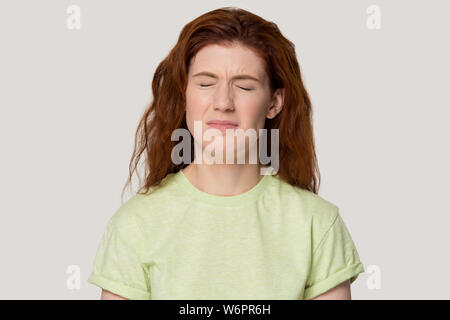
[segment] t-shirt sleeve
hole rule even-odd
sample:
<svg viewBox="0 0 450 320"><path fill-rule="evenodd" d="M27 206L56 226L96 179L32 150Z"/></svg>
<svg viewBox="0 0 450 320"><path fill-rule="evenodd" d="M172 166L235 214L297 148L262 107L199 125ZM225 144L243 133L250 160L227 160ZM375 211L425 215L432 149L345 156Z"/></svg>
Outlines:
<svg viewBox="0 0 450 320"><path fill-rule="evenodd" d="M313 251L311 269L305 287L303 299L308 300L317 296L335 287L346 280L350 279L350 283L353 283L357 278L359 274L365 271L352 238L343 220L338 211L331 225Z"/></svg>
<svg viewBox="0 0 450 320"><path fill-rule="evenodd" d="M123 297L133 300L150 300L151 296L150 287L148 279L148 270L142 262L141 258L142 236L140 228L132 211L133 209L129 202L126 202L110 219L105 230L95 257L93 270L88 279L88 282Z"/></svg>

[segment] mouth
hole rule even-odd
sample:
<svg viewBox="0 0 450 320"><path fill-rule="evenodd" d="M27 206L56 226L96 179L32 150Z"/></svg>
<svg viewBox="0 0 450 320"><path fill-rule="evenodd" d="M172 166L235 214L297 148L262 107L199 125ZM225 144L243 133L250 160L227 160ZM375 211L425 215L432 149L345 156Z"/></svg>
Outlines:
<svg viewBox="0 0 450 320"><path fill-rule="evenodd" d="M209 127L215 128L220 130L231 129L237 128L237 125L223 124L208 124Z"/></svg>
<svg viewBox="0 0 450 320"><path fill-rule="evenodd" d="M232 129L236 128L238 127L237 123L230 121L219 121L213 120L215 121L208 121L207 124L209 127L221 130Z"/></svg>

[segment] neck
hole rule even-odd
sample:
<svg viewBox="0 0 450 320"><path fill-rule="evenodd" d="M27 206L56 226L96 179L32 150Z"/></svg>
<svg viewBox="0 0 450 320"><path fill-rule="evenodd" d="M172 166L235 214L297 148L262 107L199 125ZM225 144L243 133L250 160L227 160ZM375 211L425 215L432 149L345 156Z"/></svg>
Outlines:
<svg viewBox="0 0 450 320"><path fill-rule="evenodd" d="M211 165L205 164L199 164L191 163L182 170L185 175L195 187L207 193L222 196L232 196L241 194L253 188L263 177L260 173L260 165L256 164L215 164Z"/></svg>

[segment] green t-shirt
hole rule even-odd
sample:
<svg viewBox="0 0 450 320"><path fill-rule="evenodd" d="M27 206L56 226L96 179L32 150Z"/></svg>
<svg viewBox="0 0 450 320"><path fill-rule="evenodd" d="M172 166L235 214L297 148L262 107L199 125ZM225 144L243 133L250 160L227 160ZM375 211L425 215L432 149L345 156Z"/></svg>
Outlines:
<svg viewBox="0 0 450 320"><path fill-rule="evenodd" d="M281 180L278 176L266 175L249 191L235 196L218 196L204 192L192 185L182 171L165 176L162 187L146 194L136 194L122 204L109 221L97 251L92 272L87 281L128 299L192 299L196 300L265 299L310 299L349 279L353 282L364 269L355 246L336 205L311 192L291 185Z"/></svg>

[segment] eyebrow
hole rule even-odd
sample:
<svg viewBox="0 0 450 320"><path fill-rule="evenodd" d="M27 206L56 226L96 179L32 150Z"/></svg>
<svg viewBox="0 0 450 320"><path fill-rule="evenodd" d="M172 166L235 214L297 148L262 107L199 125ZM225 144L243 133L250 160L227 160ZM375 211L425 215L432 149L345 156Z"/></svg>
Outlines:
<svg viewBox="0 0 450 320"><path fill-rule="evenodd" d="M239 74L241 75L236 75L232 77L233 81L234 79L239 80L253 80L258 82L262 82L259 79L254 77L250 75L244 74ZM207 76L216 79L218 78L218 76L210 72L204 71L202 72L197 73L192 77L203 76Z"/></svg>

